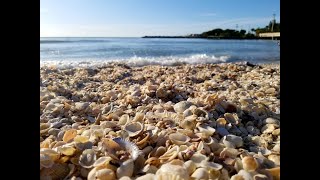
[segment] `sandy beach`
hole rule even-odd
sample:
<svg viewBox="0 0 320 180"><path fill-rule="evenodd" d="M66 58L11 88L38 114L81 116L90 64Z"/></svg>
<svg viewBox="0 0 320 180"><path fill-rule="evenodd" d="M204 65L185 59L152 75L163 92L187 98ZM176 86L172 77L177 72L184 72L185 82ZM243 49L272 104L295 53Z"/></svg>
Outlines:
<svg viewBox="0 0 320 180"><path fill-rule="evenodd" d="M41 66L40 71L40 179L70 179L74 180L87 179L135 179L140 180L155 179L280 179L280 64L272 64L254 65L243 63L199 64L195 65L159 66L153 65L138 67L131 67L124 64L112 63L103 67L58 69L52 66Z"/></svg>

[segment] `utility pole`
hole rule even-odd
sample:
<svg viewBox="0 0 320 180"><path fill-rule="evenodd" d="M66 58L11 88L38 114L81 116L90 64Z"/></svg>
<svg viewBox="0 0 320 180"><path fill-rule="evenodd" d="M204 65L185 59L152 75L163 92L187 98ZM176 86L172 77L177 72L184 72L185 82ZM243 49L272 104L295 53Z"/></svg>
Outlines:
<svg viewBox="0 0 320 180"><path fill-rule="evenodd" d="M273 32L274 25L275 21L275 12L273 15L272 23L271 32ZM273 41L273 37L272 35L272 39Z"/></svg>
<svg viewBox="0 0 320 180"><path fill-rule="evenodd" d="M274 12L273 17L272 23L271 32L273 32L274 25L275 21L275 14Z"/></svg>

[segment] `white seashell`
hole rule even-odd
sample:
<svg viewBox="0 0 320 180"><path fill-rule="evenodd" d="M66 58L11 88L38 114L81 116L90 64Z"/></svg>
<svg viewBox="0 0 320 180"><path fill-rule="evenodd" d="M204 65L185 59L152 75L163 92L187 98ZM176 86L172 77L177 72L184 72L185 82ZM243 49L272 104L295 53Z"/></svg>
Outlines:
<svg viewBox="0 0 320 180"><path fill-rule="evenodd" d="M188 101L180 101L180 102L175 104L173 107L175 112L180 113L182 113L192 105L192 103Z"/></svg>
<svg viewBox="0 0 320 180"><path fill-rule="evenodd" d="M120 145L120 146L125 148L130 154L132 159L135 161L142 153L137 146L133 143L129 141L127 141L121 138L113 138L112 140Z"/></svg>
<svg viewBox="0 0 320 180"><path fill-rule="evenodd" d="M118 124L120 125L124 125L130 122L130 118L128 114L123 114L119 119Z"/></svg>
<svg viewBox="0 0 320 180"><path fill-rule="evenodd" d="M133 122L126 124L124 128L124 130L128 133L129 137L133 137L138 136L141 132L142 134L142 132L144 128L143 124L139 122Z"/></svg>
<svg viewBox="0 0 320 180"><path fill-rule="evenodd" d="M86 168L90 168L94 166L93 165L96 160L96 153L91 149L87 149L83 151L79 159L79 163L82 167Z"/></svg>
<svg viewBox="0 0 320 180"><path fill-rule="evenodd" d="M169 138L172 142L173 143L177 145L180 145L185 144L190 141L190 137L187 136L183 134L179 133L174 133L172 134L171 135L170 133Z"/></svg>
<svg viewBox="0 0 320 180"><path fill-rule="evenodd" d="M155 176L156 178L155 174L149 173L146 174L135 179L136 180L155 180Z"/></svg>
<svg viewBox="0 0 320 180"><path fill-rule="evenodd" d="M243 141L241 137L230 134L228 135L226 135L223 139L226 141L228 141L234 144L236 148L243 146Z"/></svg>
<svg viewBox="0 0 320 180"><path fill-rule="evenodd" d="M166 179L177 178L174 180L181 180L185 179L187 180L189 179L189 175L186 169L181 166L175 165L168 163L167 164L163 164L160 168L156 173L156 178L154 179Z"/></svg>
<svg viewBox="0 0 320 180"><path fill-rule="evenodd" d="M117 168L116 174L117 178L122 178L120 177L126 176L131 177L133 173L134 165L134 161L133 159L129 159L127 160L121 164L119 168Z"/></svg>
<svg viewBox="0 0 320 180"><path fill-rule="evenodd" d="M267 118L263 120L263 124L273 124L280 125L280 121L276 119L272 118Z"/></svg>
<svg viewBox="0 0 320 180"><path fill-rule="evenodd" d="M209 178L209 174L207 169L203 168L199 168L195 170L195 171L191 176L192 178L197 179L207 179Z"/></svg>
<svg viewBox="0 0 320 180"><path fill-rule="evenodd" d="M213 128L207 125L202 125L204 124L198 126L198 128L200 133L202 133L203 137L206 138L207 138L213 135L216 130Z"/></svg>
<svg viewBox="0 0 320 180"><path fill-rule="evenodd" d="M190 175L195 171L197 167L195 163L191 160L189 160L185 162L183 166L187 171L189 174Z"/></svg>
<svg viewBox="0 0 320 180"><path fill-rule="evenodd" d="M253 180L253 179L250 174L250 173L244 170L240 170L238 173L238 174L232 176L230 180L241 180L239 179L244 180Z"/></svg>
<svg viewBox="0 0 320 180"><path fill-rule="evenodd" d="M177 157L177 156L179 152L179 146L173 146L172 148L166 151L163 155L159 157L160 162L165 163L165 162L169 162Z"/></svg>

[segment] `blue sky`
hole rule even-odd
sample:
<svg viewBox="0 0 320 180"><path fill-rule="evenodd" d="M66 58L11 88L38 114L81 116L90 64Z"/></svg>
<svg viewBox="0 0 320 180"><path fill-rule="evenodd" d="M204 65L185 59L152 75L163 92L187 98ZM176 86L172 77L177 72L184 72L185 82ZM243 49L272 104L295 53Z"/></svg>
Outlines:
<svg viewBox="0 0 320 180"><path fill-rule="evenodd" d="M272 18L272 14L276 13L276 21L280 23L280 0L40 0L40 37L83 37L138 37L146 35L184 35L202 32L217 28L245 29L246 30L253 28L262 27L266 26Z"/></svg>

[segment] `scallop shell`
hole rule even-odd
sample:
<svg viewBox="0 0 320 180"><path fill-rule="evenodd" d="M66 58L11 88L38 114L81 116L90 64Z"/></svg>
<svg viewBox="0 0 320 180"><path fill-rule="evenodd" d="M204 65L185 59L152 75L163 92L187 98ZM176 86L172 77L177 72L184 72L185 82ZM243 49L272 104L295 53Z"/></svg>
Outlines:
<svg viewBox="0 0 320 180"><path fill-rule="evenodd" d="M172 134L171 135L170 133L169 138L172 142L173 143L177 145L180 145L185 144L190 141L190 137L187 136L183 134L179 133L174 133Z"/></svg>
<svg viewBox="0 0 320 180"><path fill-rule="evenodd" d="M169 162L177 157L177 156L179 152L179 146L173 146L172 148L166 151L163 155L159 157L160 162L163 163Z"/></svg>
<svg viewBox="0 0 320 180"><path fill-rule="evenodd" d="M202 162L205 161L209 160L208 159L208 157L198 152L194 154L193 155L190 159L197 167L201 167L202 166Z"/></svg>
<svg viewBox="0 0 320 180"><path fill-rule="evenodd" d="M156 177L155 179L163 180L166 179L183 180L187 180L189 179L189 175L186 169L181 166L175 165L173 165L169 163L165 164L163 164L160 169L156 172Z"/></svg>
<svg viewBox="0 0 320 180"><path fill-rule="evenodd" d="M55 163L52 167L48 168L43 168L40 172L40 179L45 178L58 179L62 179L66 177L69 174L70 170L70 169L67 164Z"/></svg>
<svg viewBox="0 0 320 180"><path fill-rule="evenodd" d="M57 148L57 152L58 151L64 155L69 156L75 155L74 154L76 151L76 149L70 146L61 146Z"/></svg>
<svg viewBox="0 0 320 180"><path fill-rule="evenodd" d="M59 159L60 158L60 154L54 150L46 148L42 148L44 149L40 149L40 154L44 154L49 156L52 161L55 161Z"/></svg>
<svg viewBox="0 0 320 180"><path fill-rule="evenodd" d="M151 173L148 173L135 179L136 180L155 180L155 174Z"/></svg>
<svg viewBox="0 0 320 180"><path fill-rule="evenodd" d="M143 124L139 122L133 122L126 124L124 128L124 130L128 133L129 137L133 137L138 136L141 132L142 134L142 132L144 128Z"/></svg>
<svg viewBox="0 0 320 180"><path fill-rule="evenodd" d="M77 130L75 129L71 129L67 130L64 134L63 139L63 141L67 143L72 141L77 134Z"/></svg>
<svg viewBox="0 0 320 180"><path fill-rule="evenodd" d="M198 168L198 170L197 168L191 176L192 178L197 179L207 179L209 178L209 174L207 169L203 168Z"/></svg>
<svg viewBox="0 0 320 180"><path fill-rule="evenodd" d="M45 154L40 154L40 167L50 168L54 165L54 161L51 159L49 155Z"/></svg>
<svg viewBox="0 0 320 180"><path fill-rule="evenodd" d="M121 138L113 138L112 140L116 143L120 145L121 149L124 149L130 153L132 159L135 161L142 153L137 146L133 143L129 141L127 141Z"/></svg>
<svg viewBox="0 0 320 180"><path fill-rule="evenodd" d="M94 163L96 160L96 152L95 154L94 150L90 149L87 149L83 151L79 159L79 163L82 167L87 168L92 168Z"/></svg>

